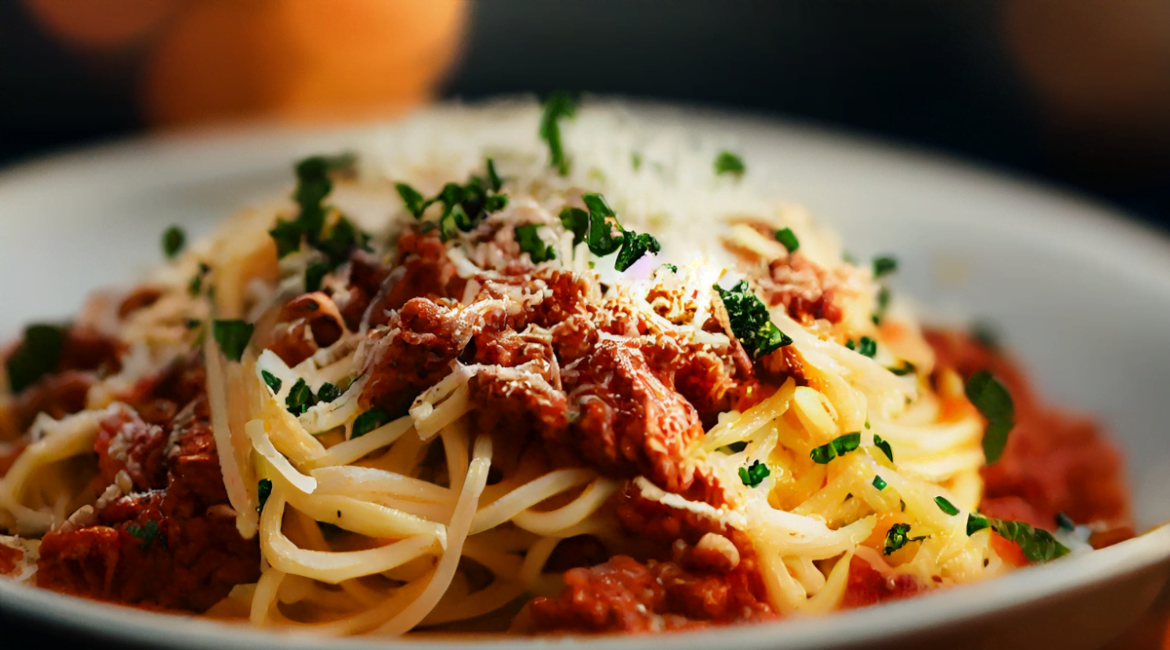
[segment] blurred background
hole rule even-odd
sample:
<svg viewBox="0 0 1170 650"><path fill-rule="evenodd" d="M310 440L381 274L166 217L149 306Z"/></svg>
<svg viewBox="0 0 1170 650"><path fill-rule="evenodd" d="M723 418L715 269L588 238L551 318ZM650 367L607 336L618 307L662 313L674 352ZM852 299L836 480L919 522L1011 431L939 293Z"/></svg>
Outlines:
<svg viewBox="0 0 1170 650"><path fill-rule="evenodd" d="M568 89L695 103L761 112L857 131L941 151L1092 194L1164 227L1170 224L1170 3L1165 0L679 0L667 3L650 0L343 0L329 3L275 0L3 0L0 11L0 165L48 152L151 130L255 119L324 123L382 118L438 98Z"/></svg>
<svg viewBox="0 0 1170 650"><path fill-rule="evenodd" d="M751 111L865 134L938 151L1077 191L1121 207L1152 224L1170 228L1170 0L481 0L246 0L0 0L0 166L48 153L154 131L247 121L321 124L384 119L437 99L566 89ZM1153 613L1111 649L1169 648L1170 593ZM45 643L44 631L26 631L0 614L6 637Z"/></svg>

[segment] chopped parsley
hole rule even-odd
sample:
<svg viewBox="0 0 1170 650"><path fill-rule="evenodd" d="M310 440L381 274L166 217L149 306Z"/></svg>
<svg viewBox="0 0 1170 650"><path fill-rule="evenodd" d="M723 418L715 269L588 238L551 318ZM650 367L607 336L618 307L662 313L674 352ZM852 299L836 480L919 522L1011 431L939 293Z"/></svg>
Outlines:
<svg viewBox="0 0 1170 650"><path fill-rule="evenodd" d="M725 446L733 453L739 453L745 450L748 443L745 441L737 441L739 442L733 442Z"/></svg>
<svg viewBox="0 0 1170 650"><path fill-rule="evenodd" d="M560 121L566 118L572 118L576 113L579 103L576 97L568 93L562 92L556 92L549 96L543 103L543 110L540 122L539 137L547 143L550 153L549 166L557 169L559 174L563 176L567 175L569 170L568 160L565 155L561 138Z"/></svg>
<svg viewBox="0 0 1170 650"><path fill-rule="evenodd" d="M725 290L717 285L713 287L721 299L728 314L730 326L735 336L748 351L758 358L794 342L771 322L767 308L751 290L746 280L741 280L732 290Z"/></svg>
<svg viewBox="0 0 1170 650"><path fill-rule="evenodd" d="M261 373L262 378L266 385L271 389L274 394L278 394L282 386L282 381L272 373L266 370L262 370Z"/></svg>
<svg viewBox="0 0 1170 650"><path fill-rule="evenodd" d="M894 272L898 269L898 264L896 259L890 256L878 256L873 261L873 269L874 277L880 277Z"/></svg>
<svg viewBox="0 0 1170 650"><path fill-rule="evenodd" d="M247 346L254 330L254 326L242 320L214 320L212 328L213 337L226 357L230 360L239 362Z"/></svg>
<svg viewBox="0 0 1170 650"><path fill-rule="evenodd" d="M879 491L883 491L888 485L886 481L876 474L871 484Z"/></svg>
<svg viewBox="0 0 1170 650"><path fill-rule="evenodd" d="M516 227L515 232L516 240L520 247L521 251L528 253L533 263L539 263L557 258L553 248L545 243L537 234L539 226L535 224L527 224Z"/></svg>
<svg viewBox="0 0 1170 650"><path fill-rule="evenodd" d="M732 152L724 150L715 158L714 167L716 175L731 174L737 176L741 176L745 171L745 166L741 158Z"/></svg>
<svg viewBox="0 0 1170 650"><path fill-rule="evenodd" d="M835 458L856 450L860 445L861 432L856 432L843 435L824 445L811 449L810 456L813 461L819 464L826 464Z"/></svg>
<svg viewBox="0 0 1170 650"><path fill-rule="evenodd" d="M150 520L143 526L139 526L135 524L131 524L126 527L126 532L142 541L139 546L139 550L146 550L151 547L156 540L159 540L164 549L167 547L165 538L160 538L160 527L157 520Z"/></svg>
<svg viewBox="0 0 1170 650"><path fill-rule="evenodd" d="M959 514L959 509L948 500L942 496L938 496L933 499L939 509L947 515L954 516Z"/></svg>
<svg viewBox="0 0 1170 650"><path fill-rule="evenodd" d="M32 324L25 329L22 342L9 356L6 363L10 386L13 393L17 394L37 381L43 376L54 371L59 363L67 330L64 326L48 324Z"/></svg>
<svg viewBox="0 0 1170 650"><path fill-rule="evenodd" d="M185 232L178 226L172 224L164 233L162 239L162 246L164 254L168 258L173 258L183 249L185 242Z"/></svg>
<svg viewBox="0 0 1170 650"><path fill-rule="evenodd" d="M926 537L909 537L910 525L905 523L896 523L891 526L886 535L883 550L883 554L887 556L902 548L909 542L918 542L926 539Z"/></svg>
<svg viewBox="0 0 1170 650"><path fill-rule="evenodd" d="M315 398L312 391L303 378L299 378L290 389L285 401L287 410L294 415L300 415L306 412L315 402Z"/></svg>
<svg viewBox="0 0 1170 650"><path fill-rule="evenodd" d="M1055 522L1059 530L1072 531L1075 529L1075 524L1069 516L1062 512L1058 512L1055 516Z"/></svg>
<svg viewBox="0 0 1170 650"><path fill-rule="evenodd" d="M375 407L364 412L355 419L352 430L351 439L355 439L364 435L376 429L386 423L389 417L387 413L379 408Z"/></svg>
<svg viewBox="0 0 1170 650"><path fill-rule="evenodd" d="M889 371L898 376L904 376L912 374L916 371L916 366L909 362L903 360L902 365L898 367L887 368Z"/></svg>
<svg viewBox="0 0 1170 650"><path fill-rule="evenodd" d="M292 197L299 207L298 215L291 221L279 219L276 225L269 233L276 244L278 259L299 250L302 240L315 247L321 242L327 209L323 202L333 189L332 172L352 167L355 158L347 153L339 156L313 156L300 161L295 167L297 184Z"/></svg>
<svg viewBox="0 0 1170 650"><path fill-rule="evenodd" d="M791 229L786 227L775 232L775 239L785 247L789 253L793 253L799 249L800 244L798 239Z"/></svg>
<svg viewBox="0 0 1170 650"><path fill-rule="evenodd" d="M318 391L316 398L318 403L329 403L335 400L341 396L341 390L335 385L329 382L324 382Z"/></svg>
<svg viewBox="0 0 1170 650"><path fill-rule="evenodd" d="M499 211L507 205L508 196L498 192L503 183L495 171L494 163L489 157L485 163L487 178L472 175L466 184L447 183L436 196L428 199L407 184L397 183L396 188L405 205L416 219L421 219L428 208L434 204L442 204L443 210L437 220L423 222L420 227L423 233L438 228L444 243L461 232L470 232L490 213Z"/></svg>
<svg viewBox="0 0 1170 650"><path fill-rule="evenodd" d="M673 273L677 274L678 268L676 265L667 263L668 264L663 264L661 268L667 269Z"/></svg>
<svg viewBox="0 0 1170 650"><path fill-rule="evenodd" d="M259 479L257 487L258 504L257 511L261 512L271 494L272 488L272 482L268 479Z"/></svg>
<svg viewBox="0 0 1170 650"><path fill-rule="evenodd" d="M870 318L875 325L880 325L888 309L890 298L890 291L888 287L882 286L877 295L877 308Z"/></svg>
<svg viewBox="0 0 1170 650"><path fill-rule="evenodd" d="M331 269L330 265L322 262L315 262L308 265L305 272L305 292L317 292L321 287L324 277L329 273Z"/></svg>
<svg viewBox="0 0 1170 650"><path fill-rule="evenodd" d="M757 460L749 467L740 467L738 470L739 477L745 486L753 488L758 486L766 477L770 475L770 471L767 465Z"/></svg>
<svg viewBox="0 0 1170 650"><path fill-rule="evenodd" d="M560 214L562 225L574 235L573 246L585 242L592 253L603 258L616 252L615 269L623 272L648 253L658 253L661 249L659 242L651 235L624 229L616 219L616 215L602 195L594 193L581 196L589 211L568 207L564 208Z"/></svg>
<svg viewBox="0 0 1170 650"><path fill-rule="evenodd" d="M631 162L633 170L636 171L640 170L642 163L642 156L637 152L633 152L631 155Z"/></svg>
<svg viewBox="0 0 1170 650"><path fill-rule="evenodd" d="M192 296L198 296L202 291L202 286L203 274L195 274L190 281L188 285L188 293Z"/></svg>
<svg viewBox="0 0 1170 650"><path fill-rule="evenodd" d="M890 462L893 462L894 458L892 448L888 441L886 441L879 435L874 434L874 445L883 452Z"/></svg>
<svg viewBox="0 0 1170 650"><path fill-rule="evenodd" d="M853 350L866 357L873 358L876 353L877 345L876 341L863 335L858 343L851 339L847 341L846 346L848 349Z"/></svg>
<svg viewBox="0 0 1170 650"><path fill-rule="evenodd" d="M982 370L970 376L965 386L966 396L988 422L982 443L987 463L992 464L998 461L1007 443L1009 433L1014 425L1014 407L1011 395L1005 387L986 370Z"/></svg>
<svg viewBox="0 0 1170 650"><path fill-rule="evenodd" d="M1069 549L1056 540L1050 533L1021 522L1008 521L990 518L978 513L971 513L968 518L967 529L968 536L989 527L1002 537L1019 545L1025 557L1032 563L1045 563L1070 553Z"/></svg>

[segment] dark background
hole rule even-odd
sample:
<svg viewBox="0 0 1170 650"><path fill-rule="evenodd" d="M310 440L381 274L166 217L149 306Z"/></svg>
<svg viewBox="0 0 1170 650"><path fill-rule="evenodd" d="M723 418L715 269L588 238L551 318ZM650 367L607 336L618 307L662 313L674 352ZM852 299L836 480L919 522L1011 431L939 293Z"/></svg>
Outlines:
<svg viewBox="0 0 1170 650"><path fill-rule="evenodd" d="M474 5L462 58L443 85L443 96L474 98L502 93L577 90L701 104L760 112L864 133L933 149L1105 199L1156 225L1170 227L1170 4L1162 0L601 0L484 0ZM17 0L0 0L0 164L6 165L49 152L134 135L146 129L135 96L141 66L133 56L98 58L78 54L41 29ZM0 612L0 647L51 647L66 638L62 631L29 630Z"/></svg>
<svg viewBox="0 0 1170 650"><path fill-rule="evenodd" d="M862 132L938 150L1098 196L1160 225L1170 225L1170 4L1162 0L677 0L484 0L474 4L463 56L443 86L443 96L481 97L502 93L568 89L696 103L758 111ZM140 72L133 55L104 60L72 50L41 30L19 1L1 0L0 5L0 163L11 163L46 152L134 134L144 128L135 103L135 84Z"/></svg>

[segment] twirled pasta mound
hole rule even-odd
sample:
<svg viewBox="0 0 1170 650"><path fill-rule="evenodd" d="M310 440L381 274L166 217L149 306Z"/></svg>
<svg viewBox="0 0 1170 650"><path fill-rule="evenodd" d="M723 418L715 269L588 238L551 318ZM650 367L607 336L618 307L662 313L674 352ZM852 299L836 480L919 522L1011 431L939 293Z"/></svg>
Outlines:
<svg viewBox="0 0 1170 650"><path fill-rule="evenodd" d="M969 582L1083 549L1124 535L1129 513L1117 455L1089 422L1040 405L1007 358L965 334L924 331L886 284L895 259L847 260L834 236L814 225L803 210L759 196L750 181L767 174L733 153L605 107L581 110L559 95L545 104L437 108L357 144L360 156L316 156L299 162L291 199L248 210L190 246L179 228L163 237L169 261L132 292L97 294L71 326L35 325L7 353L0 430L0 572L42 586L106 600L345 634L449 630L536 632L659 631L830 612Z"/></svg>

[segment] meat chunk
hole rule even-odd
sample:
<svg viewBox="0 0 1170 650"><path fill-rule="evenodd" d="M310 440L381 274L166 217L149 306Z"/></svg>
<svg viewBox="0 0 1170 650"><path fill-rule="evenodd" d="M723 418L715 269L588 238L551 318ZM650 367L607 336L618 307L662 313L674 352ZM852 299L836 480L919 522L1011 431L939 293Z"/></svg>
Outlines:
<svg viewBox="0 0 1170 650"><path fill-rule="evenodd" d="M262 342L262 346L273 351L289 366L295 366L311 356L319 349L326 348L337 342L345 330L345 323L337 307L328 295L322 292L310 292L289 300L282 308L268 340Z"/></svg>
<svg viewBox="0 0 1170 650"><path fill-rule="evenodd" d="M665 384L653 373L636 341L603 336L586 356L564 371L563 382L569 394L570 426L566 429L547 429L541 432L552 450L570 450L601 471L614 476L633 476L641 474L668 491L685 494L694 481L695 468L687 460L689 449L704 433L695 408L677 392Z"/></svg>
<svg viewBox="0 0 1170 650"><path fill-rule="evenodd" d="M864 560L855 556L851 559L848 582L842 603L842 607L847 609L867 606L887 601L911 597L925 590L925 586L909 575L897 575L889 580Z"/></svg>
<svg viewBox="0 0 1170 650"><path fill-rule="evenodd" d="M767 275L758 279L758 285L765 299L771 306L782 305L794 320L807 323L817 319L826 319L836 324L842 317L841 307L834 301L838 283L830 272L799 254L791 254L784 258L774 260L769 264Z"/></svg>
<svg viewBox="0 0 1170 650"><path fill-rule="evenodd" d="M673 562L650 562L643 564L627 556L618 555L595 567L572 569L564 574L565 588L557 598L538 597L532 602L531 610L537 630L544 632L644 632L701 627L710 624L726 624L774 619L776 615L767 604L757 599L745 581L746 573L739 571L724 573L699 573L687 570Z"/></svg>
<svg viewBox="0 0 1170 650"><path fill-rule="evenodd" d="M387 327L371 334L371 338L377 341L371 354L370 377L363 391L363 402L384 408L393 415L404 414L415 397L423 390L435 384L451 371L451 364L460 354L476 330L472 323L461 317L458 310L443 306L427 298L413 298L391 315Z"/></svg>
<svg viewBox="0 0 1170 650"><path fill-rule="evenodd" d="M359 331L363 316L370 304L379 293L383 284L390 272L373 254L359 248L354 250L350 258L344 292L332 296L348 328L352 331Z"/></svg>
<svg viewBox="0 0 1170 650"><path fill-rule="evenodd" d="M0 575L8 575L13 573L16 569L18 564L24 557L24 552L19 549L10 547L0 542Z"/></svg>
<svg viewBox="0 0 1170 650"><path fill-rule="evenodd" d="M101 420L93 449L98 456L98 466L105 485L111 485L120 471L125 471L131 479L136 490L145 491L166 487L167 471L163 456L167 437L161 426L146 423L136 413L129 411L119 411Z"/></svg>
<svg viewBox="0 0 1170 650"><path fill-rule="evenodd" d="M371 326L388 323L389 311L401 309L412 299L421 298L436 300L443 298L456 298L461 295L464 283L457 273L454 263L447 257L446 246L435 231L424 233L414 227L403 232L398 241L398 258L395 266L385 279L378 298L372 309L370 322Z"/></svg>

